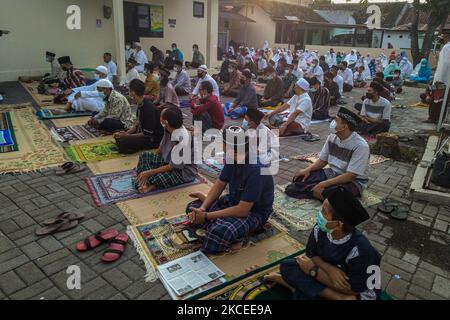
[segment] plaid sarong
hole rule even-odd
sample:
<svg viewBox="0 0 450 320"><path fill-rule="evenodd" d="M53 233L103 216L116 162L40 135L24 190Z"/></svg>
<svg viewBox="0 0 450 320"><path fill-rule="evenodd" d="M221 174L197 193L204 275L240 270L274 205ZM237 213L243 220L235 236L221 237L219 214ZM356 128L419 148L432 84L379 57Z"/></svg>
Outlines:
<svg viewBox="0 0 450 320"><path fill-rule="evenodd" d="M224 252L231 248L232 245L240 242L249 236L250 233L261 229L267 221L263 216L257 213L251 212L246 218L226 217L217 219L213 221L207 221L205 225L207 232L202 247L202 251L206 254L210 254ZM225 209L233 206L227 194L217 200L209 209L208 211L212 212ZM202 204L199 200L189 203L186 212L186 213L190 213L193 208L199 208Z"/></svg>
<svg viewBox="0 0 450 320"><path fill-rule="evenodd" d="M179 185L185 183L183 179L182 174L180 170L172 170L174 171L162 173L151 176L147 181L148 185L153 185L160 189L164 189ZM153 152L143 152L140 156L137 168L137 174L139 175L141 172L159 168L168 164L163 161L162 157L159 153ZM136 181L135 183L135 187L138 188Z"/></svg>

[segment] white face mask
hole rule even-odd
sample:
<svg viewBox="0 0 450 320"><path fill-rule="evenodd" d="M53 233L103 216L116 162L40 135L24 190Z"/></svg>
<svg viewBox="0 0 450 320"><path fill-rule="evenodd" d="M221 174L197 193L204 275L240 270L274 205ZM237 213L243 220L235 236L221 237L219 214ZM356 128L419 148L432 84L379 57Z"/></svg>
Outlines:
<svg viewBox="0 0 450 320"><path fill-rule="evenodd" d="M130 45L126 45L125 49L126 47L126 50L130 50L131 49Z"/></svg>
<svg viewBox="0 0 450 320"><path fill-rule="evenodd" d="M333 120L330 124L330 132L331 134L335 134L337 133L336 128L337 125L335 120Z"/></svg>

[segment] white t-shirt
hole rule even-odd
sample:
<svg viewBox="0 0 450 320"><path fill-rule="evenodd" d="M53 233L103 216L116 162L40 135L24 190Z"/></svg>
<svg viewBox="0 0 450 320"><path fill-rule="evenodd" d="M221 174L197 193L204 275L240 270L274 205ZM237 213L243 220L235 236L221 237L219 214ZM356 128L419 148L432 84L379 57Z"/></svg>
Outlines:
<svg viewBox="0 0 450 320"><path fill-rule="evenodd" d="M260 71L264 71L265 67L266 69L268 65L266 59L262 58L263 59L259 59L258 62L258 70Z"/></svg>
<svg viewBox="0 0 450 320"><path fill-rule="evenodd" d="M348 84L352 86L353 86L354 82L353 81L353 72L348 68L347 67L344 71L340 70L339 70L338 74L343 78L344 83Z"/></svg>
<svg viewBox="0 0 450 320"><path fill-rule="evenodd" d="M208 74L202 79L199 79L196 86L192 92L193 95L198 95L200 90L200 86L202 82L207 81L209 81L213 86L213 94L218 97L220 98L220 91L216 81Z"/></svg>
<svg viewBox="0 0 450 320"><path fill-rule="evenodd" d="M113 81L113 77L116 76L117 76L117 66L115 62L111 60L109 63L104 63L104 65L108 70L108 80Z"/></svg>
<svg viewBox="0 0 450 320"><path fill-rule="evenodd" d="M391 114L392 106L390 102L386 99L382 97L379 97L378 101L375 102L369 99L365 99L362 105L361 114L362 116L366 116L373 119L382 120L386 120L391 121Z"/></svg>
<svg viewBox="0 0 450 320"><path fill-rule="evenodd" d="M338 74L338 75L335 76L337 77L334 77L333 81L338 84L339 92L342 96L343 92L343 85L344 81L342 77Z"/></svg>
<svg viewBox="0 0 450 320"><path fill-rule="evenodd" d="M133 68L129 70L126 75L126 78L123 84L128 85L129 85L130 82L135 79L140 79L140 77L139 72L135 69L137 68Z"/></svg>
<svg viewBox="0 0 450 320"><path fill-rule="evenodd" d="M301 125L305 132L306 132L310 125L313 111L311 98L308 93L304 93L299 96L295 95L287 102L290 107L289 112L289 116L296 111L301 111L294 121Z"/></svg>
<svg viewBox="0 0 450 320"><path fill-rule="evenodd" d="M448 42L441 50L439 57L438 63L433 82L433 84L437 82L438 81L445 83L450 86L449 80L450 74L450 42Z"/></svg>
<svg viewBox="0 0 450 320"><path fill-rule="evenodd" d="M323 83L323 79L324 73L322 68L318 65L316 66L311 66L308 71L308 73L311 77L315 76L321 83L321 84Z"/></svg>

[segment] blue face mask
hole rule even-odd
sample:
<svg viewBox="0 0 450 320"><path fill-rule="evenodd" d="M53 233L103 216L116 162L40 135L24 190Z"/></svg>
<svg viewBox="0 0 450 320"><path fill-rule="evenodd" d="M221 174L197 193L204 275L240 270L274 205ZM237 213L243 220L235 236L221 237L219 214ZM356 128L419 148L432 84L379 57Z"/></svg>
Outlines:
<svg viewBox="0 0 450 320"><path fill-rule="evenodd" d="M97 91L99 92L99 96L103 99L107 98L106 97L105 93L101 91Z"/></svg>
<svg viewBox="0 0 450 320"><path fill-rule="evenodd" d="M247 120L245 118L242 123L242 128L246 129L244 130L249 130L249 124Z"/></svg>
<svg viewBox="0 0 450 320"><path fill-rule="evenodd" d="M95 74L94 77L95 80L98 81L100 80L100 76L97 74Z"/></svg>
<svg viewBox="0 0 450 320"><path fill-rule="evenodd" d="M160 81L160 76L158 73L155 77L156 81Z"/></svg>
<svg viewBox="0 0 450 320"><path fill-rule="evenodd" d="M327 226L326 226L328 222L325 218L320 210L319 210L316 215L316 220L318 227L319 225L320 230L326 233L330 233L334 230L327 228Z"/></svg>
<svg viewBox="0 0 450 320"><path fill-rule="evenodd" d="M313 93L317 92L317 89L315 88L311 88L310 87L309 92Z"/></svg>

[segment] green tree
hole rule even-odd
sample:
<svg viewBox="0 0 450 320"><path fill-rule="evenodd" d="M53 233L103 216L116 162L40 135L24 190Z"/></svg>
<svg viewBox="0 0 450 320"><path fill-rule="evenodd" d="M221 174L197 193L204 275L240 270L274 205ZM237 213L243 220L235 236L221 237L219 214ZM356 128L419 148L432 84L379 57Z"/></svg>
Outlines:
<svg viewBox="0 0 450 320"><path fill-rule="evenodd" d="M428 58L433 45L434 33L437 28L445 25L450 12L450 0L427 0L422 3L418 0L413 1L414 14L411 29L411 51L413 59L415 65L420 62L421 58ZM422 48L419 48L418 34L419 24L419 17L421 11L428 15L427 24L427 28L425 32Z"/></svg>

